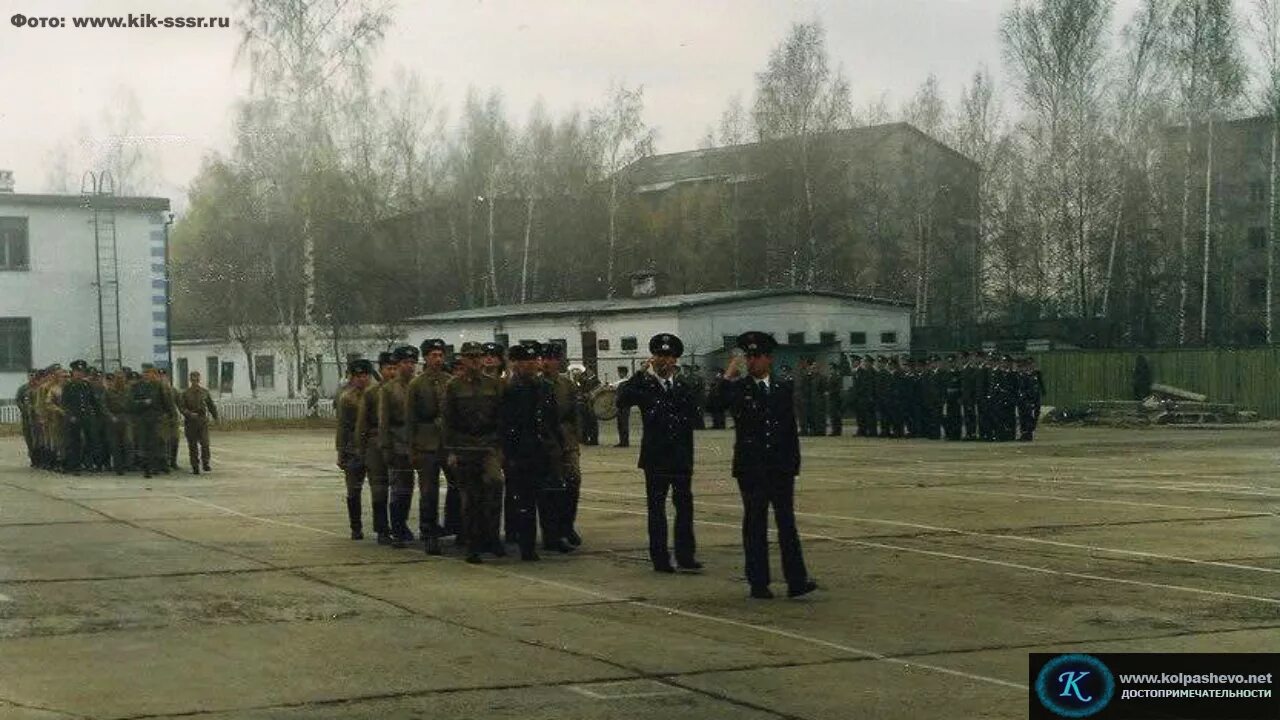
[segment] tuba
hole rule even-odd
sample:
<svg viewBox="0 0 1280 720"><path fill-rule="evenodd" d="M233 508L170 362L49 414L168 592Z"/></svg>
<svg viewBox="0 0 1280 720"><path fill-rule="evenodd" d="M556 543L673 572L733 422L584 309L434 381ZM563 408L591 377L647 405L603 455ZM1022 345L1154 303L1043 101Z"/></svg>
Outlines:
<svg viewBox="0 0 1280 720"><path fill-rule="evenodd" d="M597 419L606 421L614 418L617 414L616 400L617 396L617 389L611 386L602 385L590 393L587 400L588 408Z"/></svg>

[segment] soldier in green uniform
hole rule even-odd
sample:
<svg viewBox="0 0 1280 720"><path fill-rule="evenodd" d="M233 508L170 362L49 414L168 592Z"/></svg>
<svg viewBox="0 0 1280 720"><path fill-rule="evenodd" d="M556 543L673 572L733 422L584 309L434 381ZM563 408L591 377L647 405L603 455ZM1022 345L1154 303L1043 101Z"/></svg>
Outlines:
<svg viewBox="0 0 1280 720"><path fill-rule="evenodd" d="M90 454L90 461L95 471L101 472L110 468L109 429L109 412L105 404L106 386L103 374L95 367L89 367L89 381L102 412L91 424L92 450Z"/></svg>
<svg viewBox="0 0 1280 720"><path fill-rule="evenodd" d="M179 405L179 395L166 368L158 368L160 381L170 405L169 421L162 427L162 436L164 440L165 458L168 468L172 470L177 469L177 458L179 446L179 424L183 414Z"/></svg>
<svg viewBox="0 0 1280 720"><path fill-rule="evenodd" d="M885 356L879 356L876 363L875 380L875 391L876 413L880 428L879 437L893 437L895 428L895 422L892 405L893 393L893 376L888 360Z"/></svg>
<svg viewBox="0 0 1280 720"><path fill-rule="evenodd" d="M360 449L358 422L365 392L369 385L373 371L372 362L362 359L355 359L348 363L347 370L349 378L346 386L339 395L335 404L336 426L335 448L337 453L337 466L343 470L346 489L346 504L352 540L363 540L362 507L362 496L366 473L366 464Z"/></svg>
<svg viewBox="0 0 1280 720"><path fill-rule="evenodd" d="M440 423L440 412L445 386L451 378L444 368L444 359L447 346L443 339L428 339L421 343L423 371L409 382L408 396L411 449L411 460L418 477L419 501L419 526L426 554L441 555L440 539L446 531L439 523L440 478L444 463ZM446 497L446 524L448 524L448 501ZM450 488L447 493L456 494L457 490Z"/></svg>
<svg viewBox="0 0 1280 720"><path fill-rule="evenodd" d="M199 474L202 468L205 472L210 472L209 421L210 416L216 421L218 417L216 407L209 392L201 384L201 374L197 372L190 372L188 388L180 394L179 405L184 421L184 432L186 437L192 474Z"/></svg>
<svg viewBox="0 0 1280 720"><path fill-rule="evenodd" d="M63 387L68 378L68 373L58 364L51 369L49 381L38 401L38 411L42 417L42 423L46 430L46 441L50 467L59 472L65 471L64 412L62 406L62 397Z"/></svg>
<svg viewBox="0 0 1280 720"><path fill-rule="evenodd" d="M548 541L564 540L571 547L581 546L581 538L575 528L581 489L581 473L579 440L580 432L578 407L582 404L578 387L563 371L565 349L556 343L542 346L541 367L544 376L553 386L558 417L559 441L559 465L554 469L559 478L558 487L563 487L563 492L556 493L559 507L556 515L560 522L556 537L547 539L544 529L544 539Z"/></svg>
<svg viewBox="0 0 1280 720"><path fill-rule="evenodd" d="M417 348L410 346L400 346L393 351L393 359L397 365L395 378L382 384L378 401L378 443L387 467L390 494L389 515L393 548L403 548L415 540L407 522L411 510L415 475L411 455L411 430L409 398L409 384L414 376L419 357Z"/></svg>
<svg viewBox="0 0 1280 720"><path fill-rule="evenodd" d="M145 477L150 478L154 472L168 472L167 453L162 428L166 423L171 424L171 402L165 390L156 366L143 363L143 378L133 385L130 396L131 405L136 421L137 456Z"/></svg>
<svg viewBox="0 0 1280 720"><path fill-rule="evenodd" d="M33 431L33 426L30 416L31 397L32 387L36 380L37 372L34 368L28 371L27 381L20 385L15 394L15 402L19 411L21 427L24 441L27 450L29 461L32 467L37 467Z"/></svg>
<svg viewBox="0 0 1280 720"><path fill-rule="evenodd" d="M463 491L463 519L467 549L467 563L482 562L481 553L487 551L505 555L498 534L503 485L499 467L498 438L498 409L502 393L502 382L497 378L481 371L482 346L474 342L465 342L460 349L464 372L446 385L442 414L443 443L448 463L456 474Z"/></svg>
<svg viewBox="0 0 1280 720"><path fill-rule="evenodd" d="M590 406L589 401L594 391L601 386L600 379L587 367L577 376L578 394L579 402L577 406L581 441L581 445L594 446L599 445L599 420L595 415Z"/></svg>
<svg viewBox="0 0 1280 720"><path fill-rule="evenodd" d="M129 389L126 378L133 372L126 367L117 372L109 375L108 387L104 395L104 403L107 413L107 442L111 466L116 475L121 475L132 466L130 433L131 429L131 413Z"/></svg>
<svg viewBox="0 0 1280 720"><path fill-rule="evenodd" d="M381 352L378 359L381 383L367 387L361 396L356 429L357 452L363 460L370 487L374 531L379 545L391 545L393 541L388 516L389 475L379 442L378 411L381 385L395 379L397 365L390 352Z"/></svg>

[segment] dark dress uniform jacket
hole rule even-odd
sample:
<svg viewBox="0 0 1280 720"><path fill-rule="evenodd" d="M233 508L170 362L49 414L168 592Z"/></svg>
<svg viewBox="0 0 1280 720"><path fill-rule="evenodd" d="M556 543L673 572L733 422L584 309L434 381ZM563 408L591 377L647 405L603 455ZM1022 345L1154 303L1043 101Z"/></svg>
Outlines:
<svg viewBox="0 0 1280 720"><path fill-rule="evenodd" d="M619 403L640 408L644 430L639 457L638 467L652 473L664 475L691 475L693 468L693 432L700 409L700 388L679 376L672 378L672 390L665 390L658 377L646 370L635 374L619 388Z"/></svg>
<svg viewBox="0 0 1280 720"><path fill-rule="evenodd" d="M723 382L717 386L710 402L711 408L724 408L732 412L735 419L735 445L733 463L733 475L739 478L760 473L798 475L800 470L800 451L795 414L793 384L772 375L769 390L766 394L756 379L749 376Z"/></svg>
<svg viewBox="0 0 1280 720"><path fill-rule="evenodd" d="M561 452L559 416L556 403L555 388L550 382L540 378L510 380L505 386L499 407L499 438L504 460L510 466L514 466L525 472L545 474L550 472L553 461L558 461Z"/></svg>

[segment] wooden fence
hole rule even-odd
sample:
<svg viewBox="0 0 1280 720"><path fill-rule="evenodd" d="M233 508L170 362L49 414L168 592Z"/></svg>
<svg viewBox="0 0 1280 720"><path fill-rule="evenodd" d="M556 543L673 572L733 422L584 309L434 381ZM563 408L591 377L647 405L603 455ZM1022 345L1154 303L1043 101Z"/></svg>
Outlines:
<svg viewBox="0 0 1280 720"><path fill-rule="evenodd" d="M1137 357L1143 354L1149 363L1153 382L1182 388L1206 395L1210 402L1234 403L1242 410L1254 410L1264 419L1280 419L1280 347L1239 349L1191 349L1055 351L1035 354L1043 372L1046 386L1045 405L1068 406L1091 400L1133 400L1133 371Z"/></svg>

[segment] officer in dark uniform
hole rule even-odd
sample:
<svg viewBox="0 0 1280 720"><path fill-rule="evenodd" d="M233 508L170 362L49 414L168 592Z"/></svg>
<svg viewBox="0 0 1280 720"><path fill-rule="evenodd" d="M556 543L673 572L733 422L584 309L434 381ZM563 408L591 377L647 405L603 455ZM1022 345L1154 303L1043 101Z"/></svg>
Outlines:
<svg viewBox="0 0 1280 720"><path fill-rule="evenodd" d="M745 359L735 356L726 371L726 380L711 399L711 405L728 409L735 417L735 437L733 473L738 483L744 508L743 535L747 577L753 598L771 599L767 527L769 507L773 507L784 574L789 596L798 597L817 589L805 566L794 514L794 486L800 467L800 453L792 385L771 374L773 349L776 343L769 334L752 331L738 336L737 345L746 355Z"/></svg>
<svg viewBox="0 0 1280 720"><path fill-rule="evenodd" d="M482 563L481 552L490 552L499 556L505 555L505 549L498 537L499 517L502 508L503 484L499 465L498 436L499 423L498 410L502 395L502 380L481 371L483 350L478 342L465 342L460 349L463 371L446 385L442 414L443 442L449 464L463 489L463 536L467 545L467 563Z"/></svg>
<svg viewBox="0 0 1280 720"><path fill-rule="evenodd" d="M843 422L844 406L843 401L845 369L843 361L829 363L829 371L825 381L827 414L830 427L829 432L830 436L841 436L843 431Z"/></svg>
<svg viewBox="0 0 1280 720"><path fill-rule="evenodd" d="M961 352L960 358L961 394L960 401L963 426L963 440L968 441L974 441L978 439L978 370L975 359L967 352Z"/></svg>
<svg viewBox="0 0 1280 720"><path fill-rule="evenodd" d="M892 408L893 398L893 374L887 358L883 356L879 356L876 363L875 382L875 391L876 413L880 428L879 437L894 437L896 424Z"/></svg>
<svg viewBox="0 0 1280 720"><path fill-rule="evenodd" d="M105 414L97 394L87 378L88 364L83 360L76 360L69 364L72 372L71 379L63 386L61 402L64 423L66 462L66 469L73 475L79 475L80 471L96 453L97 425Z"/></svg>
<svg viewBox="0 0 1280 720"><path fill-rule="evenodd" d="M1042 375L1036 366L1034 359L1030 358L1022 358L1018 364L1018 399L1019 441L1032 441L1038 422L1044 388Z"/></svg>
<svg viewBox="0 0 1280 720"><path fill-rule="evenodd" d="M337 456L337 466L343 470L346 489L346 504L352 540L363 539L362 508L362 497L366 474L364 458L359 451L357 425L363 396L369 385L373 371L372 363L364 358L349 361L347 368L349 378L346 386L339 395L335 405L337 431L335 441Z"/></svg>
<svg viewBox="0 0 1280 720"><path fill-rule="evenodd" d="M412 430L409 383L413 380L419 357L419 350L412 346L400 346L393 351L393 358L398 366L394 379L381 385L378 406L378 440L387 468L390 494L389 517L393 548L404 548L415 539L407 524L412 504L415 475L412 459Z"/></svg>
<svg viewBox="0 0 1280 720"><path fill-rule="evenodd" d="M709 411L712 419L712 429L726 429L726 415L722 408L721 410ZM723 380L723 376L724 372L723 368L716 367L713 371L713 377L708 389L708 393L716 385Z"/></svg>
<svg viewBox="0 0 1280 720"><path fill-rule="evenodd" d="M146 477L151 477L154 472L169 473L167 449L162 431L162 423L171 423L171 401L163 387L156 367L150 363L142 365L143 376L132 388L130 397L133 414L136 420L136 434L137 456Z"/></svg>
<svg viewBox="0 0 1280 720"><path fill-rule="evenodd" d="M874 360L870 354L862 357L860 362L853 372L853 383L852 392L857 425L856 434L861 437L874 437L878 435L876 415L876 376L877 372L874 367Z"/></svg>
<svg viewBox="0 0 1280 720"><path fill-rule="evenodd" d="M962 370L957 364L957 357L953 354L948 356L940 372L942 376L944 405L943 412L943 419L946 441L958 441L962 438L963 416L962 398L963 394L963 381Z"/></svg>
<svg viewBox="0 0 1280 720"><path fill-rule="evenodd" d="M978 406L978 418L977 423L979 438L984 441L993 441L995 437L995 431L997 420L992 399L993 393L994 368L991 356L984 352L979 351L975 385L977 394Z"/></svg>
<svg viewBox="0 0 1280 720"><path fill-rule="evenodd" d="M551 493L560 504L556 516L561 525L558 536L564 539L572 547L580 547L582 540L576 528L582 481L580 458L580 431L578 407L583 404L578 385L566 374L562 373L566 350L562 345L549 343L540 347L541 370L544 378L554 387L558 421L560 453L558 467L553 468L559 478L558 486L564 490Z"/></svg>
<svg viewBox="0 0 1280 720"><path fill-rule="evenodd" d="M695 570L703 567L695 558L696 548L691 484L694 452L693 431L697 425L696 418L702 411L697 395L698 388L677 372L677 360L683 353L683 342L671 333L661 333L652 337L649 344L651 356L645 367L623 384L619 392L626 393L627 405L639 408L644 429L638 466L644 471L648 514L649 555L656 572L673 573L668 537L666 506L669 492L675 509L674 541L676 565L682 569Z"/></svg>
<svg viewBox="0 0 1280 720"><path fill-rule="evenodd" d="M536 552L536 540L540 520L544 549L569 552L572 548L565 542L557 515L563 490L559 485L560 475L557 466L561 459L562 451L555 389L551 382L540 375L540 347L532 344L511 346L508 354L512 375L504 385L498 412L498 433L507 487L512 490L513 502L507 506L508 514L514 516L514 529L522 560L535 561L540 559Z"/></svg>
<svg viewBox="0 0 1280 720"><path fill-rule="evenodd" d="M373 527L379 545L391 545L393 541L388 514L389 486L388 468L380 445L378 407L381 394L381 384L393 381L397 373L397 364L391 352L383 351L378 356L379 376L381 383L368 385L360 397L360 405L357 417L356 433L357 451L363 461L370 488L373 517Z"/></svg>

